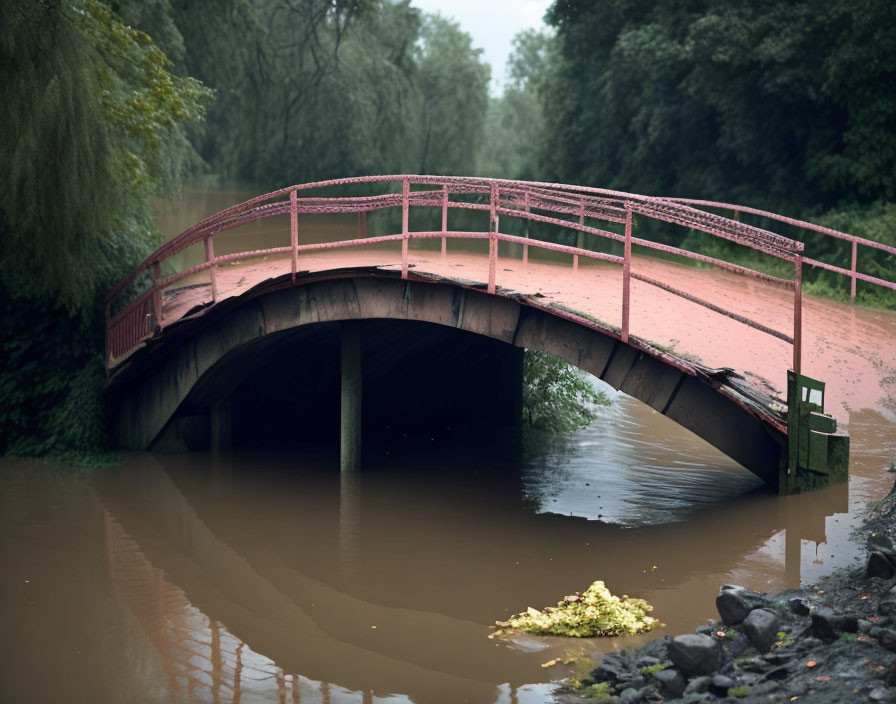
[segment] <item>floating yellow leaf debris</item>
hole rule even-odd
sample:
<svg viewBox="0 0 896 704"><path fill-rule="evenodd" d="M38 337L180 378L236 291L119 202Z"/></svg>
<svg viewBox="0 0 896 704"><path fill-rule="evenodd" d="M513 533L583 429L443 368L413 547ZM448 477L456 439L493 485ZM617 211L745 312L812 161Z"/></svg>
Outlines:
<svg viewBox="0 0 896 704"><path fill-rule="evenodd" d="M541 667L544 668L552 667L558 664L558 660L556 659L552 659L542 664Z"/></svg>
<svg viewBox="0 0 896 704"><path fill-rule="evenodd" d="M536 634L549 634L576 637L612 636L645 632L661 625L658 620L647 615L654 609L646 601L625 596L619 597L612 595L602 581L595 581L585 592L567 596L554 607L547 607L541 611L530 607L524 613L518 614L503 622L497 621L498 630L489 636L493 637L511 632L524 632Z"/></svg>

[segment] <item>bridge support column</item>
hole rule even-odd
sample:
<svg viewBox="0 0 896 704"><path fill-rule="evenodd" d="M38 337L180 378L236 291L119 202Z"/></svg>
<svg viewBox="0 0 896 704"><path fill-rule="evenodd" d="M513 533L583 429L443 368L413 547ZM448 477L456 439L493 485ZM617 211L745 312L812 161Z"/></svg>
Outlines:
<svg viewBox="0 0 896 704"><path fill-rule="evenodd" d="M232 442L232 409L229 402L216 403L210 407L210 448L213 453L231 449Z"/></svg>
<svg viewBox="0 0 896 704"><path fill-rule="evenodd" d="M362 374L361 331L359 322L347 322L342 325L341 397L340 458L340 468L342 472L359 470L361 465L362 416Z"/></svg>

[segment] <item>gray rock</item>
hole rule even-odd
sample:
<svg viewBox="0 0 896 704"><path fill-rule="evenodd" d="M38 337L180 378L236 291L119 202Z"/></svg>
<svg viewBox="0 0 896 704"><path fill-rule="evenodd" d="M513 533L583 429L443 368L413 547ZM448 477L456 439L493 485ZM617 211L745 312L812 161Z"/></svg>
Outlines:
<svg viewBox="0 0 896 704"><path fill-rule="evenodd" d="M712 699L711 695L707 692L703 693L695 693L687 694L682 701L686 704L702 704L700 703L711 701Z"/></svg>
<svg viewBox="0 0 896 704"><path fill-rule="evenodd" d="M738 624L754 609L768 606L770 601L758 593L739 586L725 585L720 588L720 593L716 600L716 604L720 617L725 624L730 626Z"/></svg>
<svg viewBox="0 0 896 704"><path fill-rule="evenodd" d="M717 642L708 636L700 634L684 634L673 638L667 645L668 655L673 664L680 670L687 674L694 674L699 675L711 673L719 667L721 651Z"/></svg>
<svg viewBox="0 0 896 704"><path fill-rule="evenodd" d="M807 631L810 635L805 635L799 640L800 651L808 651L819 647L823 644L821 640L811 635L811 624Z"/></svg>
<svg viewBox="0 0 896 704"><path fill-rule="evenodd" d="M741 671L751 673L763 673L768 668L765 662L755 657L740 661L739 667Z"/></svg>
<svg viewBox="0 0 896 704"><path fill-rule="evenodd" d="M720 674L713 676L708 690L712 693L722 697L726 696L729 689L736 686L736 681L728 676Z"/></svg>
<svg viewBox="0 0 896 704"><path fill-rule="evenodd" d="M654 675L653 680L655 685L666 698L676 698L681 697L684 692L687 685L687 681L681 673L671 668L660 671Z"/></svg>
<svg viewBox="0 0 896 704"><path fill-rule="evenodd" d="M791 612L797 615L806 616L810 614L810 608L802 599L795 597L788 600L788 605Z"/></svg>
<svg viewBox="0 0 896 704"><path fill-rule="evenodd" d="M877 702L892 702L893 700L892 695L883 687L872 688L868 695L869 700Z"/></svg>
<svg viewBox="0 0 896 704"><path fill-rule="evenodd" d="M620 655L612 653L605 656L600 666L592 672L592 677L599 682L607 682L614 684L630 679L634 674Z"/></svg>
<svg viewBox="0 0 896 704"><path fill-rule="evenodd" d="M878 532L870 535L866 542L867 547L869 551L894 551L894 545L891 539L884 532Z"/></svg>
<svg viewBox="0 0 896 704"><path fill-rule="evenodd" d="M896 595L889 591L879 602L876 610L878 615L892 620L896 614Z"/></svg>
<svg viewBox="0 0 896 704"><path fill-rule="evenodd" d="M636 672L625 684L626 687L629 688L639 689L645 686L646 682L646 678L641 674Z"/></svg>
<svg viewBox="0 0 896 704"><path fill-rule="evenodd" d="M864 634L868 634L873 626L872 622L864 619L858 619L857 621L858 631Z"/></svg>
<svg viewBox="0 0 896 704"><path fill-rule="evenodd" d="M620 693L619 698L620 704L639 704L646 700L652 688L645 687L640 689L630 687L625 689Z"/></svg>
<svg viewBox="0 0 896 704"><path fill-rule="evenodd" d="M839 616L834 614L833 610L826 608L817 608L811 613L812 624L811 626L813 634L824 642L829 643L834 641L844 632L856 633L858 629L858 619L853 615L845 615Z"/></svg>
<svg viewBox="0 0 896 704"><path fill-rule="evenodd" d="M639 668L649 667L660 663L661 662L658 658L650 656L643 656L638 658L635 664L636 668L641 669Z"/></svg>
<svg viewBox="0 0 896 704"><path fill-rule="evenodd" d="M635 704L635 702L639 701L640 691L633 688L626 688L620 693L619 698L620 704Z"/></svg>
<svg viewBox="0 0 896 704"><path fill-rule="evenodd" d="M824 642L829 643L835 640L839 635L834 622L836 617L831 609L825 608L817 608L811 614L813 634Z"/></svg>
<svg viewBox="0 0 896 704"><path fill-rule="evenodd" d="M699 676L692 679L687 685L685 689L685 695L696 694L700 694L708 691L712 678L708 676Z"/></svg>
<svg viewBox="0 0 896 704"><path fill-rule="evenodd" d="M896 632L890 629L879 629L876 637L881 646L891 652L896 652Z"/></svg>
<svg viewBox="0 0 896 704"><path fill-rule="evenodd" d="M695 632L699 634L707 635L711 635L717 629L711 624L704 624L696 627Z"/></svg>
<svg viewBox="0 0 896 704"><path fill-rule="evenodd" d="M868 578L876 577L884 579L889 579L896 575L896 567L890 559L881 551L875 551L870 553L866 565L865 576Z"/></svg>
<svg viewBox="0 0 896 704"><path fill-rule="evenodd" d="M777 634L779 630L779 621L775 614L765 609L754 609L743 621L744 632L752 645L761 653L768 652L777 639Z"/></svg>
<svg viewBox="0 0 896 704"><path fill-rule="evenodd" d="M756 673L748 672L741 672L738 677L739 684L743 684L749 686L754 685L760 682L764 679L762 675Z"/></svg>
<svg viewBox="0 0 896 704"><path fill-rule="evenodd" d="M751 644L747 636L742 632L737 632L737 633L734 639L728 643L728 652L733 657L739 657L749 649Z"/></svg>

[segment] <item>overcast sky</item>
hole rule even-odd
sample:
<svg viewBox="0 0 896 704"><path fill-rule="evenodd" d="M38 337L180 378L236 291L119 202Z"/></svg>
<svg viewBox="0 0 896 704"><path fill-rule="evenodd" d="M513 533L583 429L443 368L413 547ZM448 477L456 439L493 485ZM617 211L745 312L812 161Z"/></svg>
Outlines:
<svg viewBox="0 0 896 704"><path fill-rule="evenodd" d="M511 40L516 33L525 29L545 26L542 19L552 0L412 0L412 5L430 13L438 12L457 21L463 30L471 35L474 47L483 49L483 59L492 66L492 95L501 94L505 76L506 61L511 51Z"/></svg>

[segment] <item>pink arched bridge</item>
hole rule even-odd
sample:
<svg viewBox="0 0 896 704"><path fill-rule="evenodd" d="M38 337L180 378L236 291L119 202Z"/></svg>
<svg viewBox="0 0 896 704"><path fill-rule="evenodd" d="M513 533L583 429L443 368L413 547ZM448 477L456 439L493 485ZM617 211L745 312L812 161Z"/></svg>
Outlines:
<svg viewBox="0 0 896 704"><path fill-rule="evenodd" d="M729 394L786 436L785 406L773 397L782 395L788 366L796 373L830 374L828 396L837 407L854 402L856 392L810 343L807 370L803 320L802 267L819 267L846 277L854 301L857 281L896 291L896 283L857 270L857 249L866 246L886 255L896 255L894 247L761 210L717 202L655 197L573 185L465 177L398 175L337 179L292 186L262 195L208 217L165 244L113 288L106 300L106 357L113 384L154 362L152 352L190 333L168 333L267 290L275 283L280 288L362 276L445 283L497 299L524 301L528 307L595 330L622 345L706 380L726 376ZM633 235L659 225L693 231L742 246L767 263L765 271ZM744 215L818 233L850 243L852 256L849 270L814 258L798 240L740 221ZM221 233L279 215L283 220L283 246L215 253L215 240ZM357 236L320 242L309 216L357 214ZM204 250L200 264L178 270L177 264L188 247ZM572 243L567 245L541 239L548 231ZM582 351L564 356L584 367ZM680 258L705 268L682 267ZM152 436L130 444L150 446ZM846 369L860 362L846 358ZM713 211L733 212L731 219ZM425 224L411 229L411 219ZM713 285L724 279L724 290Z"/></svg>

